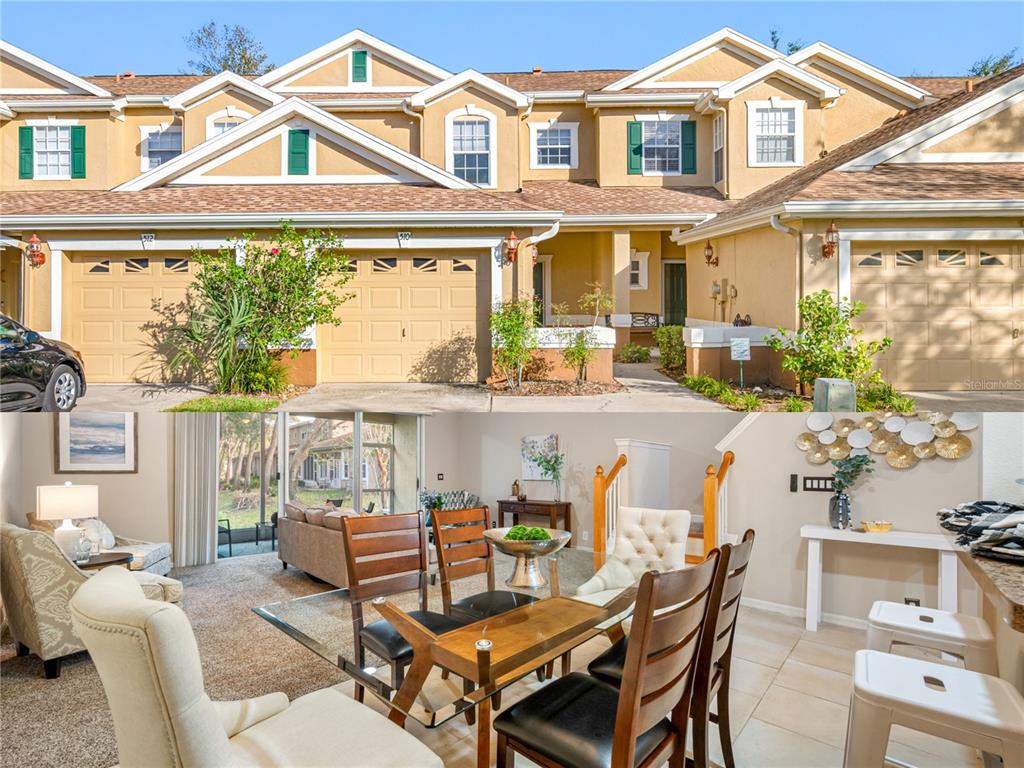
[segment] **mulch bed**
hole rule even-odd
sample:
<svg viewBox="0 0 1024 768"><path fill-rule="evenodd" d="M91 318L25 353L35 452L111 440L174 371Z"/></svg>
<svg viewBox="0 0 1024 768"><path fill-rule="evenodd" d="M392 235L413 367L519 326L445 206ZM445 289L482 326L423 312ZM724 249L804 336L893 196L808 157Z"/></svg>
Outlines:
<svg viewBox="0 0 1024 768"><path fill-rule="evenodd" d="M607 383L588 382L578 385L574 382L562 381L525 381L517 391L510 390L506 381L489 382L490 391L496 396L508 396L512 397L523 396L588 396L601 395L621 391L624 387L617 382Z"/></svg>
<svg viewBox="0 0 1024 768"><path fill-rule="evenodd" d="M811 410L813 402L811 397L797 395L792 391L785 388L768 385L740 388L730 382L733 392L738 395L749 393L755 393L761 402L757 412L777 412L784 411L784 405L786 400L791 397L796 397L806 404L805 410ZM687 374L683 367L674 369L666 368L658 368L660 372L684 386L684 380ZM735 411L745 411L742 407L723 403L728 408Z"/></svg>

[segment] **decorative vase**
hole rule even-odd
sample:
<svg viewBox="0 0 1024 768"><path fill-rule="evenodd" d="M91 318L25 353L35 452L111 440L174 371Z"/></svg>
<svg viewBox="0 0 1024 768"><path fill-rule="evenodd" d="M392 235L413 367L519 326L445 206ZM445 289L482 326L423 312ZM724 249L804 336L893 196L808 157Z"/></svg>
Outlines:
<svg viewBox="0 0 1024 768"><path fill-rule="evenodd" d="M556 476L553 480L554 484L554 501L560 501L561 493L561 478Z"/></svg>
<svg viewBox="0 0 1024 768"><path fill-rule="evenodd" d="M851 523L851 512L850 497L845 493L841 492L832 496L829 501L829 521L832 528L839 529L846 529L850 527Z"/></svg>

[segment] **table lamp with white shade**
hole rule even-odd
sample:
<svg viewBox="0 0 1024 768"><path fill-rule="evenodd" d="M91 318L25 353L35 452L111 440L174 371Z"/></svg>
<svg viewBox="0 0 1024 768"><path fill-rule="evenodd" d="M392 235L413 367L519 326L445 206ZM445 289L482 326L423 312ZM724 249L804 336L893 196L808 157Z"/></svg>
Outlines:
<svg viewBox="0 0 1024 768"><path fill-rule="evenodd" d="M62 524L54 530L54 539L64 552L74 559L76 555L75 549L83 532L73 524L73 520L98 517L98 485L75 485L70 482L60 485L37 486L36 516L42 520L63 520Z"/></svg>

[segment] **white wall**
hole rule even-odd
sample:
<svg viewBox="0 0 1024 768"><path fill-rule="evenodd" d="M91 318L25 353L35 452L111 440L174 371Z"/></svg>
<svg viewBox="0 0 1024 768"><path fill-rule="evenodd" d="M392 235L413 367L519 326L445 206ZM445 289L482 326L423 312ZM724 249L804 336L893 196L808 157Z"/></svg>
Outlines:
<svg viewBox="0 0 1024 768"><path fill-rule="evenodd" d="M129 474L82 473L54 474L54 417L49 414L9 414L20 421L21 486L10 521L18 525L26 526L25 513L34 510L36 485L72 483L99 485L100 517L117 535L151 541L171 542L172 532L173 500L173 418L172 414L140 412L138 416L138 472ZM5 488L4 495L6 507L7 492Z"/></svg>
<svg viewBox="0 0 1024 768"><path fill-rule="evenodd" d="M770 414L761 416L728 447L737 455L729 496L730 533L739 533L750 527L758 532L750 572L744 588L744 597L803 610L806 572L806 546L798 533L803 524L827 525L828 492L789 492L790 473L798 474L801 489L803 476L829 476L831 465L810 466L793 441L805 428L806 414ZM829 542L824 547L823 612L856 619L865 619L873 600L886 599L902 602L905 596L921 598L923 605L937 607L937 556L932 552ZM875 470L852 490L853 520L888 519L900 530L940 532L935 516L939 508L978 498L980 486L980 449L967 458L956 462L937 458L903 471L891 469L881 457L876 457ZM960 568L961 604L968 611L976 609L977 595L969 574ZM980 429L968 433L976 445L980 445Z"/></svg>
<svg viewBox="0 0 1024 768"><path fill-rule="evenodd" d="M24 524L24 515L20 512L21 484L21 431L22 422L19 414L0 414L0 518L5 522Z"/></svg>
<svg viewBox="0 0 1024 768"><path fill-rule="evenodd" d="M702 485L706 464L719 461L713 446L740 420L740 415L731 413L681 414L668 413L598 414L490 414L440 414L425 418L426 486L432 490L464 489L481 496L484 503L496 509L497 499L509 497L512 481L521 478L520 440L525 436L558 433L560 450L567 455L562 485L562 498L573 502L573 528L577 532L576 545L592 547L593 509L592 489L595 466L602 464L607 470L618 456L614 440L622 437L671 443L670 506L700 513L702 505ZM552 499L553 484L547 481L523 482L524 492L536 499ZM436 479L437 473L445 474L444 482Z"/></svg>
<svg viewBox="0 0 1024 768"><path fill-rule="evenodd" d="M1017 483L1018 479L1024 478L1024 413L982 413L984 432L982 451L983 462L982 471L982 485L981 498L1011 501L1024 504L1024 486Z"/></svg>

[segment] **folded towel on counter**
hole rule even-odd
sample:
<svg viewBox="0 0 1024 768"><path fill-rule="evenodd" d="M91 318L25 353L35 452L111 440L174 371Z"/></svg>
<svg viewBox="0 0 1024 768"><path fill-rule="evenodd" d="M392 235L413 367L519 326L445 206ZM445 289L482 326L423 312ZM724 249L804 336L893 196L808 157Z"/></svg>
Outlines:
<svg viewBox="0 0 1024 768"><path fill-rule="evenodd" d="M1024 564L1024 506L1015 503L984 500L961 504L953 508L942 509L937 514L941 526L958 534L957 543L968 548L972 554Z"/></svg>

